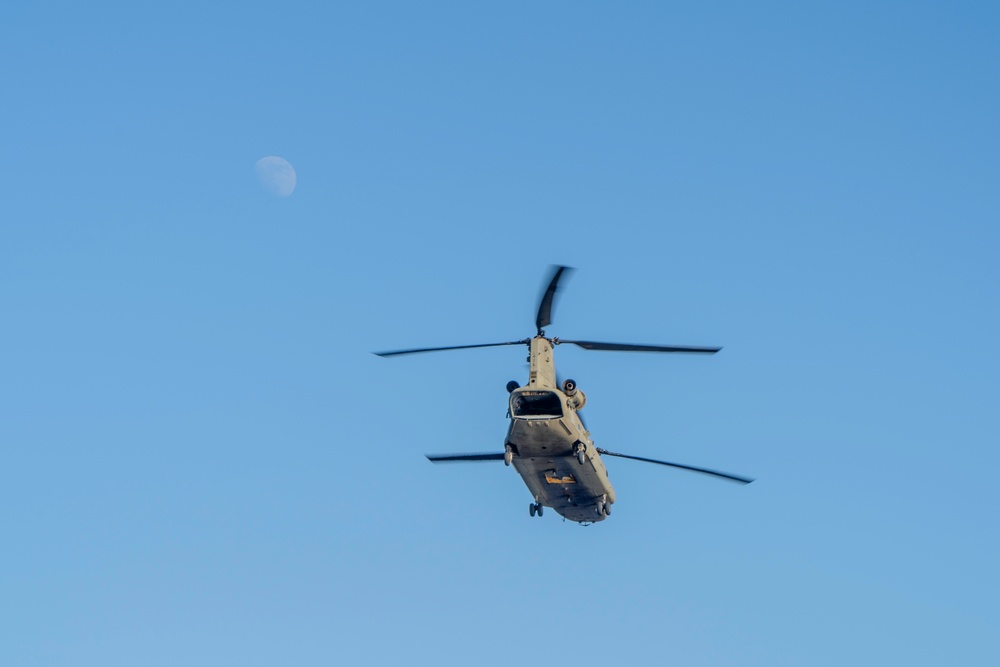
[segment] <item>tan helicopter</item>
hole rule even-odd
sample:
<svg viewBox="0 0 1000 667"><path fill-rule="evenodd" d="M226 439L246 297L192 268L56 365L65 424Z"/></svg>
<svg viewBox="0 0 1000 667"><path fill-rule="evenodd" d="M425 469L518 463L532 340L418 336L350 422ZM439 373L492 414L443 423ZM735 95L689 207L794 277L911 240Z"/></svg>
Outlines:
<svg viewBox="0 0 1000 667"><path fill-rule="evenodd" d="M526 344L530 350L528 360L530 364L528 384L523 388L515 381L508 382L510 423L503 453L467 454L427 456L431 462L500 461L513 466L523 479L534 499L528 508L531 516L542 516L544 507L550 507L567 519L584 524L600 521L609 516L616 497L601 456L612 456L658 464L701 473L744 484L751 483L752 479L698 467L611 452L595 446L578 412L586 403L586 397L573 380L557 381L553 357L554 346L568 343L590 350L714 354L722 348L711 347L637 345L547 338L542 327L550 325L553 301L560 279L569 267L557 266L540 303L536 319L537 334L533 338L509 342L402 350L376 353L382 357L437 351Z"/></svg>

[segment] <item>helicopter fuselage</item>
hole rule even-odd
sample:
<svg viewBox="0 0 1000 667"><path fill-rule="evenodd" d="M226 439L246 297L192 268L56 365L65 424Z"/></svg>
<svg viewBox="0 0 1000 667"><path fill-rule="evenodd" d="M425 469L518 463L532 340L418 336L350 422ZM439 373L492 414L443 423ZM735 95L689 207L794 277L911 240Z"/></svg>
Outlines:
<svg viewBox="0 0 1000 667"><path fill-rule="evenodd" d="M571 384L560 387L556 379L553 357L552 341L539 335L530 341L530 370L528 386L513 389L510 396L510 424L505 443L508 460L520 475L539 506L550 507L567 519L583 523L601 521L608 515L615 496L604 464L578 413L585 402L585 396Z"/></svg>

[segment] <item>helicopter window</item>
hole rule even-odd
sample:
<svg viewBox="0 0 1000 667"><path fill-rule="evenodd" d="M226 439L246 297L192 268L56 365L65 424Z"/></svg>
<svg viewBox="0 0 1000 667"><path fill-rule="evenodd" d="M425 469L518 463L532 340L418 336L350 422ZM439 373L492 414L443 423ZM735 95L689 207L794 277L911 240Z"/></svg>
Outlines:
<svg viewBox="0 0 1000 667"><path fill-rule="evenodd" d="M562 403L554 392L522 392L515 395L512 399L512 412L515 417L562 417Z"/></svg>

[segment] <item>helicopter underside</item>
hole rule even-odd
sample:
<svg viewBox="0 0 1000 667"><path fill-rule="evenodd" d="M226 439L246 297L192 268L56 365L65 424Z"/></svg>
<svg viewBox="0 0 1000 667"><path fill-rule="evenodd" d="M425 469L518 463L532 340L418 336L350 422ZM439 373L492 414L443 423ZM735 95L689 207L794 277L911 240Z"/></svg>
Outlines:
<svg viewBox="0 0 1000 667"><path fill-rule="evenodd" d="M524 481L535 500L541 506L550 507L567 519L582 523L601 521L610 513L611 504L615 502L615 495L602 460L586 433L578 424L580 420L565 417L545 420L513 420L506 441L514 450L513 465Z"/></svg>

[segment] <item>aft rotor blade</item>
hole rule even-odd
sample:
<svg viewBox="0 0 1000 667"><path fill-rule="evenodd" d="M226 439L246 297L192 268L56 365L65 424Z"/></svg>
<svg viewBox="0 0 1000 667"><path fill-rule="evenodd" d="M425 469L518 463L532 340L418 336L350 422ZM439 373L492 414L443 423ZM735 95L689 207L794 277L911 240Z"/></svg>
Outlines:
<svg viewBox="0 0 1000 667"><path fill-rule="evenodd" d="M495 343L440 347L410 349L373 353L381 357L386 357L429 352L476 348L481 348L498 346L521 345L528 344L529 340Z"/></svg>
<svg viewBox="0 0 1000 667"><path fill-rule="evenodd" d="M491 454L473 454L443 455L439 456L425 455L432 463L450 462L467 462L471 461L475 462L484 461L504 461L505 453Z"/></svg>
<svg viewBox="0 0 1000 667"><path fill-rule="evenodd" d="M569 267L561 266L556 266L552 278L541 299L536 319L536 327L540 334L544 327L548 326L551 322L551 312L553 304L553 300L557 289L558 283L564 272L573 270Z"/></svg>
<svg viewBox="0 0 1000 667"><path fill-rule="evenodd" d="M743 484L748 484L754 481L753 479L721 472L719 471L652 459L611 452L597 447L597 451L602 455L618 457L657 464L668 466L714 476Z"/></svg>
<svg viewBox="0 0 1000 667"><path fill-rule="evenodd" d="M589 350L612 351L655 352L690 353L713 354L721 350L721 347L670 346L612 343L558 339L559 344L570 343Z"/></svg>

